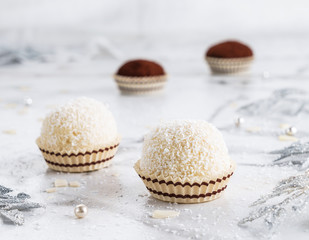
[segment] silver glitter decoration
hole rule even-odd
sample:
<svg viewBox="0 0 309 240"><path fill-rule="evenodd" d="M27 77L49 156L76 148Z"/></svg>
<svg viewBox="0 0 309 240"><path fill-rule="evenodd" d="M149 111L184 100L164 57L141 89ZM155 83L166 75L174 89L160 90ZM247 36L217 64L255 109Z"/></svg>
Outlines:
<svg viewBox="0 0 309 240"><path fill-rule="evenodd" d="M273 161L272 165L285 166L292 166L299 170L303 170L308 168L309 166L309 142L301 143L302 142L299 142L295 143L290 145L290 146L283 149L270 152L270 154L279 154L280 156L276 159Z"/></svg>
<svg viewBox="0 0 309 240"><path fill-rule="evenodd" d="M18 225L22 225L24 222L24 217L21 211L26 211L34 208L38 208L42 207L42 205L38 203L30 202L28 200L31 196L27 194L22 192L17 194L16 196L12 196L7 193L14 191L11 189L0 185L0 216L3 218L4 222L14 223L14 224Z"/></svg>
<svg viewBox="0 0 309 240"><path fill-rule="evenodd" d="M295 212L300 212L308 204L309 200L309 169L304 174L290 177L279 182L279 184L274 188L272 192L268 194L261 197L250 206L253 207L257 207L257 209L251 212L248 217L242 219L239 223L239 225L243 225L247 223L252 222L258 219L264 219L265 224L271 229L276 226L283 221L283 217L287 215L288 211L291 210ZM273 203L276 199L277 201L273 204L267 204L270 199Z"/></svg>
<svg viewBox="0 0 309 240"><path fill-rule="evenodd" d="M33 208L39 208L42 206L38 203L28 202L21 202L23 203L8 204L4 207L2 209L6 210L10 210L17 209L22 211L25 210L29 210Z"/></svg>
<svg viewBox="0 0 309 240"><path fill-rule="evenodd" d="M0 199L2 194L3 195L13 191L13 190L0 185Z"/></svg>
<svg viewBox="0 0 309 240"><path fill-rule="evenodd" d="M286 135L293 136L297 133L297 128L292 126L292 127L287 128L285 131Z"/></svg>
<svg viewBox="0 0 309 240"><path fill-rule="evenodd" d="M236 111L243 116L271 116L276 115L297 116L300 112L309 114L309 99L305 91L298 89L279 89L281 90L274 91L270 97L263 99L257 101L243 106Z"/></svg>
<svg viewBox="0 0 309 240"><path fill-rule="evenodd" d="M21 64L24 62L29 61L33 61L44 62L46 61L46 57L44 57L42 52L40 52L35 49L31 47L25 47L16 49L3 47L0 47L0 66L12 65Z"/></svg>
<svg viewBox="0 0 309 240"><path fill-rule="evenodd" d="M22 213L16 209L15 210L5 211L0 210L0 215L3 217L4 221L8 221L9 223L13 223L17 225L23 225L24 223L24 217Z"/></svg>
<svg viewBox="0 0 309 240"><path fill-rule="evenodd" d="M32 98L28 97L27 96L24 100L25 107L26 106L31 106L33 102Z"/></svg>
<svg viewBox="0 0 309 240"><path fill-rule="evenodd" d="M238 117L235 121L235 125L236 127L240 127L244 122L245 121L244 118L240 117Z"/></svg>

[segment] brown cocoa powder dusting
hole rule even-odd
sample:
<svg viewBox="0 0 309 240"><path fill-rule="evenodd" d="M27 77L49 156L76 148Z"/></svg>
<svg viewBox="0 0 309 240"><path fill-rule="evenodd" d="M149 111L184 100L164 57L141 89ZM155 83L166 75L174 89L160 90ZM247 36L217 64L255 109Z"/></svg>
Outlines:
<svg viewBox="0 0 309 240"><path fill-rule="evenodd" d="M251 49L247 46L237 41L227 41L215 45L209 48L206 54L206 56L210 57L223 58L237 58L248 57L253 56L253 53Z"/></svg>
<svg viewBox="0 0 309 240"><path fill-rule="evenodd" d="M152 61L144 60L138 59L140 60L132 60L127 62L123 65L121 66L117 72L117 74L122 76L139 77L152 76L156 76L165 75L165 72L163 68L159 64Z"/></svg>

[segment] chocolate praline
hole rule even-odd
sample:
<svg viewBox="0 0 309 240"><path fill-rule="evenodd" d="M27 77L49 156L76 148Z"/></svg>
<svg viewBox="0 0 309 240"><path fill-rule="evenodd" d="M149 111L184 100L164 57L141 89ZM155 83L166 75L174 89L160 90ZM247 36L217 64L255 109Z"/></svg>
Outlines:
<svg viewBox="0 0 309 240"><path fill-rule="evenodd" d="M236 41L227 41L214 45L209 48L206 54L207 57L224 58L238 58L251 57L253 56L253 52L250 47L240 42Z"/></svg>
<svg viewBox="0 0 309 240"><path fill-rule="evenodd" d="M158 76L165 75L165 71L161 65L153 61L146 60L140 59L136 59L138 60L132 60L128 61L121 66L117 71L117 75L123 76L136 77L143 77Z"/></svg>

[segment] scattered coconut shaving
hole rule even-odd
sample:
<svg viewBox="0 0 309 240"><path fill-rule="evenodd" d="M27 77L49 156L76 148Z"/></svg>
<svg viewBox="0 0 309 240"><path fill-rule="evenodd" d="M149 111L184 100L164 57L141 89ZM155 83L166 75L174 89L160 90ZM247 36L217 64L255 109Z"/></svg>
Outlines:
<svg viewBox="0 0 309 240"><path fill-rule="evenodd" d="M5 108L8 109L13 109L17 107L17 104L13 103L9 103L5 105Z"/></svg>
<svg viewBox="0 0 309 240"><path fill-rule="evenodd" d="M282 123L278 126L282 129L286 129L290 127L291 125L286 123Z"/></svg>
<svg viewBox="0 0 309 240"><path fill-rule="evenodd" d="M159 219L172 218L177 217L181 214L180 213L179 211L167 210L154 210L152 214L152 218Z"/></svg>
<svg viewBox="0 0 309 240"><path fill-rule="evenodd" d="M291 136L283 135L281 135L277 138L281 141L288 141L295 142L299 140L298 138Z"/></svg>
<svg viewBox="0 0 309 240"><path fill-rule="evenodd" d="M18 87L19 90L23 92L25 92L30 91L30 87L25 86L22 86Z"/></svg>
<svg viewBox="0 0 309 240"><path fill-rule="evenodd" d="M5 134L11 135L15 135L16 134L16 130L12 129L8 129L10 130L3 130L2 132Z"/></svg>
<svg viewBox="0 0 309 240"><path fill-rule="evenodd" d="M24 115L28 113L29 112L29 108L27 107L22 108L20 111L18 111L19 116L20 115Z"/></svg>
<svg viewBox="0 0 309 240"><path fill-rule="evenodd" d="M252 133L257 133L261 131L261 127L255 126L251 127L246 128L246 131Z"/></svg>
<svg viewBox="0 0 309 240"><path fill-rule="evenodd" d="M54 182L54 186L57 187L67 187L68 185L68 181L65 179L56 179Z"/></svg>
<svg viewBox="0 0 309 240"><path fill-rule="evenodd" d="M72 187L80 187L81 186L79 182L77 181L71 181L70 183L69 181L69 186Z"/></svg>
<svg viewBox="0 0 309 240"><path fill-rule="evenodd" d="M57 188L49 188L45 190L47 193L53 193L57 191Z"/></svg>

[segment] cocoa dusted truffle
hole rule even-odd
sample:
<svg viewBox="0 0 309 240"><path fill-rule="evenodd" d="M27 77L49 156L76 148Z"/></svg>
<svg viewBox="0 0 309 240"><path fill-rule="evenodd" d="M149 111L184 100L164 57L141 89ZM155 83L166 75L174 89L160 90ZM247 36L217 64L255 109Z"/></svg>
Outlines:
<svg viewBox="0 0 309 240"><path fill-rule="evenodd" d="M129 94L141 94L152 93L163 89L163 88L166 83L166 73L161 65L153 61L141 59L131 60L124 63L118 70L114 77L117 84L122 93Z"/></svg>
<svg viewBox="0 0 309 240"><path fill-rule="evenodd" d="M211 69L215 73L227 74L234 73L243 72L248 70L253 60L253 52L250 47L240 42L236 41L225 41L212 46L206 51L205 58Z"/></svg>
<svg viewBox="0 0 309 240"><path fill-rule="evenodd" d="M132 60L127 62L119 68L117 74L123 76L137 77L156 76L165 75L165 73L163 67L157 63L152 61L144 60Z"/></svg>
<svg viewBox="0 0 309 240"><path fill-rule="evenodd" d="M249 57L253 56L253 53L251 49L246 45L237 41L227 41L215 45L209 48L206 54L208 57L225 58L238 58Z"/></svg>

